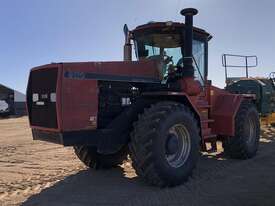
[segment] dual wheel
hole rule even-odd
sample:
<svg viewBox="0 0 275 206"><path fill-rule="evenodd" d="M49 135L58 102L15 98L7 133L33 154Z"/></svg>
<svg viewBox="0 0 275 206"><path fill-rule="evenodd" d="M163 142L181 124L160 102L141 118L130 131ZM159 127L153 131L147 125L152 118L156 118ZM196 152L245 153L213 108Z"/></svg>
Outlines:
<svg viewBox="0 0 275 206"><path fill-rule="evenodd" d="M142 177L150 184L162 187L179 185L188 179L196 165L199 156L200 142L200 132L198 122L193 113L187 106L174 102L160 102L145 110L144 112L134 124L133 132L131 134L131 140L129 144L130 155L133 162L133 166L137 174ZM235 136L227 139L223 142L225 152L232 157L246 159L255 155L258 147L259 137L259 123L258 114L255 108L252 104L244 102L240 107L235 120L236 131ZM96 148L92 147L83 146L79 147L75 147L75 152L81 161L90 167L99 168L108 168L116 166L121 163L126 157L128 152L128 148L123 148L115 154L109 155L98 154Z"/></svg>

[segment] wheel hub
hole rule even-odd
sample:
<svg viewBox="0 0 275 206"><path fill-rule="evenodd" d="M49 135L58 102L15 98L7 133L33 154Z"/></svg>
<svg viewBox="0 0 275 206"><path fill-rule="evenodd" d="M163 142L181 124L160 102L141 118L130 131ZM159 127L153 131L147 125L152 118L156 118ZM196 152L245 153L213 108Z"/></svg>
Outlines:
<svg viewBox="0 0 275 206"><path fill-rule="evenodd" d="M245 131L247 138L247 142L249 143L253 141L254 139L255 141L256 133L256 127L255 123L252 118L248 118L247 123L245 126Z"/></svg>
<svg viewBox="0 0 275 206"><path fill-rule="evenodd" d="M176 153L179 149L179 142L177 136L173 134L169 134L168 137L167 143L166 146L167 154L171 155Z"/></svg>
<svg viewBox="0 0 275 206"><path fill-rule="evenodd" d="M180 167L185 163L189 156L191 149L191 140L190 135L186 127L182 124L177 124L173 126L169 129L166 139L165 154L165 156L167 161L170 166L176 168Z"/></svg>

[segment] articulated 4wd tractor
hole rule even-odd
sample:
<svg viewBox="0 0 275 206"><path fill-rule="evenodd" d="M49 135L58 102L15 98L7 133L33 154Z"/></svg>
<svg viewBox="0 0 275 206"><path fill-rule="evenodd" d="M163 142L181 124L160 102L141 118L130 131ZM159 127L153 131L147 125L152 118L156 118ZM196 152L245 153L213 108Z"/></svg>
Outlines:
<svg viewBox="0 0 275 206"><path fill-rule="evenodd" d="M124 30L126 37L124 49L124 61L118 62L90 62L68 63L55 63L37 67L32 69L30 74L27 91L27 103L30 123L34 139L47 141L73 147L78 158L87 166L93 168L110 168L122 163L129 153L137 174L142 177L150 184L158 186L174 186L182 183L187 180L195 167L201 151L207 151L206 143L211 142L214 150L217 140L223 141L224 152L233 158L245 159L253 157L257 152L260 130L259 115L251 97L246 95L233 94L213 86L208 78L208 43L211 38L210 34L203 30L193 26L193 16L199 12L195 9L184 9L180 13L185 16L185 24L172 22L153 22L139 26L130 32L125 25ZM137 61L132 61L132 47L133 43Z"/></svg>

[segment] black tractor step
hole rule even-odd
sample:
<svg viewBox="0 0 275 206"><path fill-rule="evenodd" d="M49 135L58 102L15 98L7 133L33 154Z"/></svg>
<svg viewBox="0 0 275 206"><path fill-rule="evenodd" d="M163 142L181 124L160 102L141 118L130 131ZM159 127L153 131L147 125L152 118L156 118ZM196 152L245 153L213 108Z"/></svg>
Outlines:
<svg viewBox="0 0 275 206"><path fill-rule="evenodd" d="M201 108L211 108L212 106L213 105L203 104L198 104L198 106L196 107Z"/></svg>
<svg viewBox="0 0 275 206"><path fill-rule="evenodd" d="M216 138L218 136L215 134L207 134L209 135L204 135L203 138L205 139L209 139Z"/></svg>
<svg viewBox="0 0 275 206"><path fill-rule="evenodd" d="M211 130L212 129L208 127L206 128L202 128L202 132L201 130L202 134L203 137L204 135L204 137L212 134Z"/></svg>
<svg viewBox="0 0 275 206"><path fill-rule="evenodd" d="M212 119L204 119L206 120L201 120L201 123L211 123L215 121Z"/></svg>

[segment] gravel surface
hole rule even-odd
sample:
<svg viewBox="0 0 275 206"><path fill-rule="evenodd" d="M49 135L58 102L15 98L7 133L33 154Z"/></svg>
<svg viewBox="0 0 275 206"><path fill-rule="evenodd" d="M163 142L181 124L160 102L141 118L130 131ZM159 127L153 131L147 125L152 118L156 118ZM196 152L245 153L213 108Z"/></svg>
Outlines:
<svg viewBox="0 0 275 206"><path fill-rule="evenodd" d="M220 144L217 153L203 154L193 175L186 184L173 188L160 189L146 185L135 173L131 166L131 161L126 161L121 167L110 170L96 171L87 169L75 156L72 149L57 145L38 141L32 141L31 134L26 117L0 120L0 205L36 205L55 206L102 205L148 205L215 206L275 206L275 128L264 127L262 131L261 142L258 154L255 158L247 160L231 160L223 156Z"/></svg>

